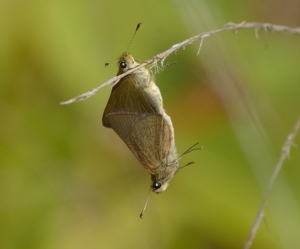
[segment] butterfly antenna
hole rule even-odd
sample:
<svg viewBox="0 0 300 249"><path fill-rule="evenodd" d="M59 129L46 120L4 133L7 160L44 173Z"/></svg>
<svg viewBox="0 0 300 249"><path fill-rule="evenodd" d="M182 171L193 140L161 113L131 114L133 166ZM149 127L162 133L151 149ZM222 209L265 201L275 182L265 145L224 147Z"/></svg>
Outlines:
<svg viewBox="0 0 300 249"><path fill-rule="evenodd" d="M140 23L138 23L135 31L132 38L131 39L129 44L125 51L126 53L131 44L139 28L142 23L141 21Z"/></svg>
<svg viewBox="0 0 300 249"><path fill-rule="evenodd" d="M149 193L144 207L140 215L140 218L143 219L143 215L145 211L146 207L148 203L151 191L151 186L150 188Z"/></svg>

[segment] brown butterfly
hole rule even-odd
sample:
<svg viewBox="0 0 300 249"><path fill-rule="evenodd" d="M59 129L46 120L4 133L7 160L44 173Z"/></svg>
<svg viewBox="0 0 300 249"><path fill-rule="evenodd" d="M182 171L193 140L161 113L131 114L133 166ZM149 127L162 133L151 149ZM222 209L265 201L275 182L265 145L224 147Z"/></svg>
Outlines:
<svg viewBox="0 0 300 249"><path fill-rule="evenodd" d="M165 112L163 108L161 93L155 84L154 79L149 70L143 67L124 77L113 88L108 102L103 115L103 125L112 129L118 134L142 165L151 175L152 184L151 187L152 191L159 193L163 192L167 187L169 182L182 167L178 167L179 158L183 155L177 155L174 140L174 129L170 118ZM119 75L139 65L130 53L125 52L120 58L119 63ZM185 154L193 150L190 148Z"/></svg>

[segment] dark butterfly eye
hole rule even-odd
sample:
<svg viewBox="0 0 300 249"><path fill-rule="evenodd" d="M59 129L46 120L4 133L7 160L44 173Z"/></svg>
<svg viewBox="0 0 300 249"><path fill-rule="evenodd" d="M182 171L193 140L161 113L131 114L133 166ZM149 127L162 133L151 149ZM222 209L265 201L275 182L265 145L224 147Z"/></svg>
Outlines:
<svg viewBox="0 0 300 249"><path fill-rule="evenodd" d="M126 62L122 61L119 62L121 68L126 68L127 66Z"/></svg>
<svg viewBox="0 0 300 249"><path fill-rule="evenodd" d="M157 190L158 189L161 187L161 184L156 182L153 182L152 187Z"/></svg>

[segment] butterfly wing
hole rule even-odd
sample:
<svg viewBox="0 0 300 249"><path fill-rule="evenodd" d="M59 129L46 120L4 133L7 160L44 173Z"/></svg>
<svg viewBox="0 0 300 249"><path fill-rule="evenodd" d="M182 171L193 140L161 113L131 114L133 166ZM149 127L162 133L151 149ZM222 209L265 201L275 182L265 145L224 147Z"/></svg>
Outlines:
<svg viewBox="0 0 300 249"><path fill-rule="evenodd" d="M156 112L147 99L144 93L140 88L137 80L138 80L136 75L132 74L125 77L116 85L113 88L108 102L104 112L102 120L103 126L107 127L112 128L112 123L108 120L107 116L110 114L126 112L148 114Z"/></svg>
<svg viewBox="0 0 300 249"><path fill-rule="evenodd" d="M174 150L174 134L172 124L170 119L166 114L161 112L162 108L162 102L159 90L152 92L153 88L146 88L151 85L151 77L147 77L144 72L131 74L123 78L118 84L113 87L111 95L103 115L103 125L112 128L121 138L144 167L152 174L159 165L166 164L168 156L171 150ZM153 98L155 103L151 103L152 97L160 96L157 98Z"/></svg>
<svg viewBox="0 0 300 249"><path fill-rule="evenodd" d="M158 167L163 167L167 165L168 157L173 149L174 147L174 138L173 129L162 114L155 114L153 115L149 115L139 120L134 126L131 133L133 143L134 143L136 148L136 152L133 152L139 160L143 166L147 169L150 174L155 174Z"/></svg>
<svg viewBox="0 0 300 249"><path fill-rule="evenodd" d="M162 114L151 114L143 117L143 116L132 113L115 113L107 115L107 119L113 129L121 138L143 166L150 174L154 174L157 167L161 165L166 165L167 163L168 156L174 148L174 136L172 128Z"/></svg>

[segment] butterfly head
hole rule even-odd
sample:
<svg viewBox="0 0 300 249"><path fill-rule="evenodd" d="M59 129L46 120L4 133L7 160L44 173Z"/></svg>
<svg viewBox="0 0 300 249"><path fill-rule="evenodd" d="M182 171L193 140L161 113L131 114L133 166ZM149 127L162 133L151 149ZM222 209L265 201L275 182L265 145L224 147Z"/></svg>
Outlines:
<svg viewBox="0 0 300 249"><path fill-rule="evenodd" d="M166 183L162 183L162 184L158 182L153 182L151 185L151 187L152 191L158 194L159 193L163 193L161 192L165 191L168 186L169 183L168 182Z"/></svg>
<svg viewBox="0 0 300 249"><path fill-rule="evenodd" d="M119 63L119 74L122 73L124 73L129 70L137 66L138 64L135 60L133 56L130 53L126 52L124 53L123 53L119 60L118 65Z"/></svg>

